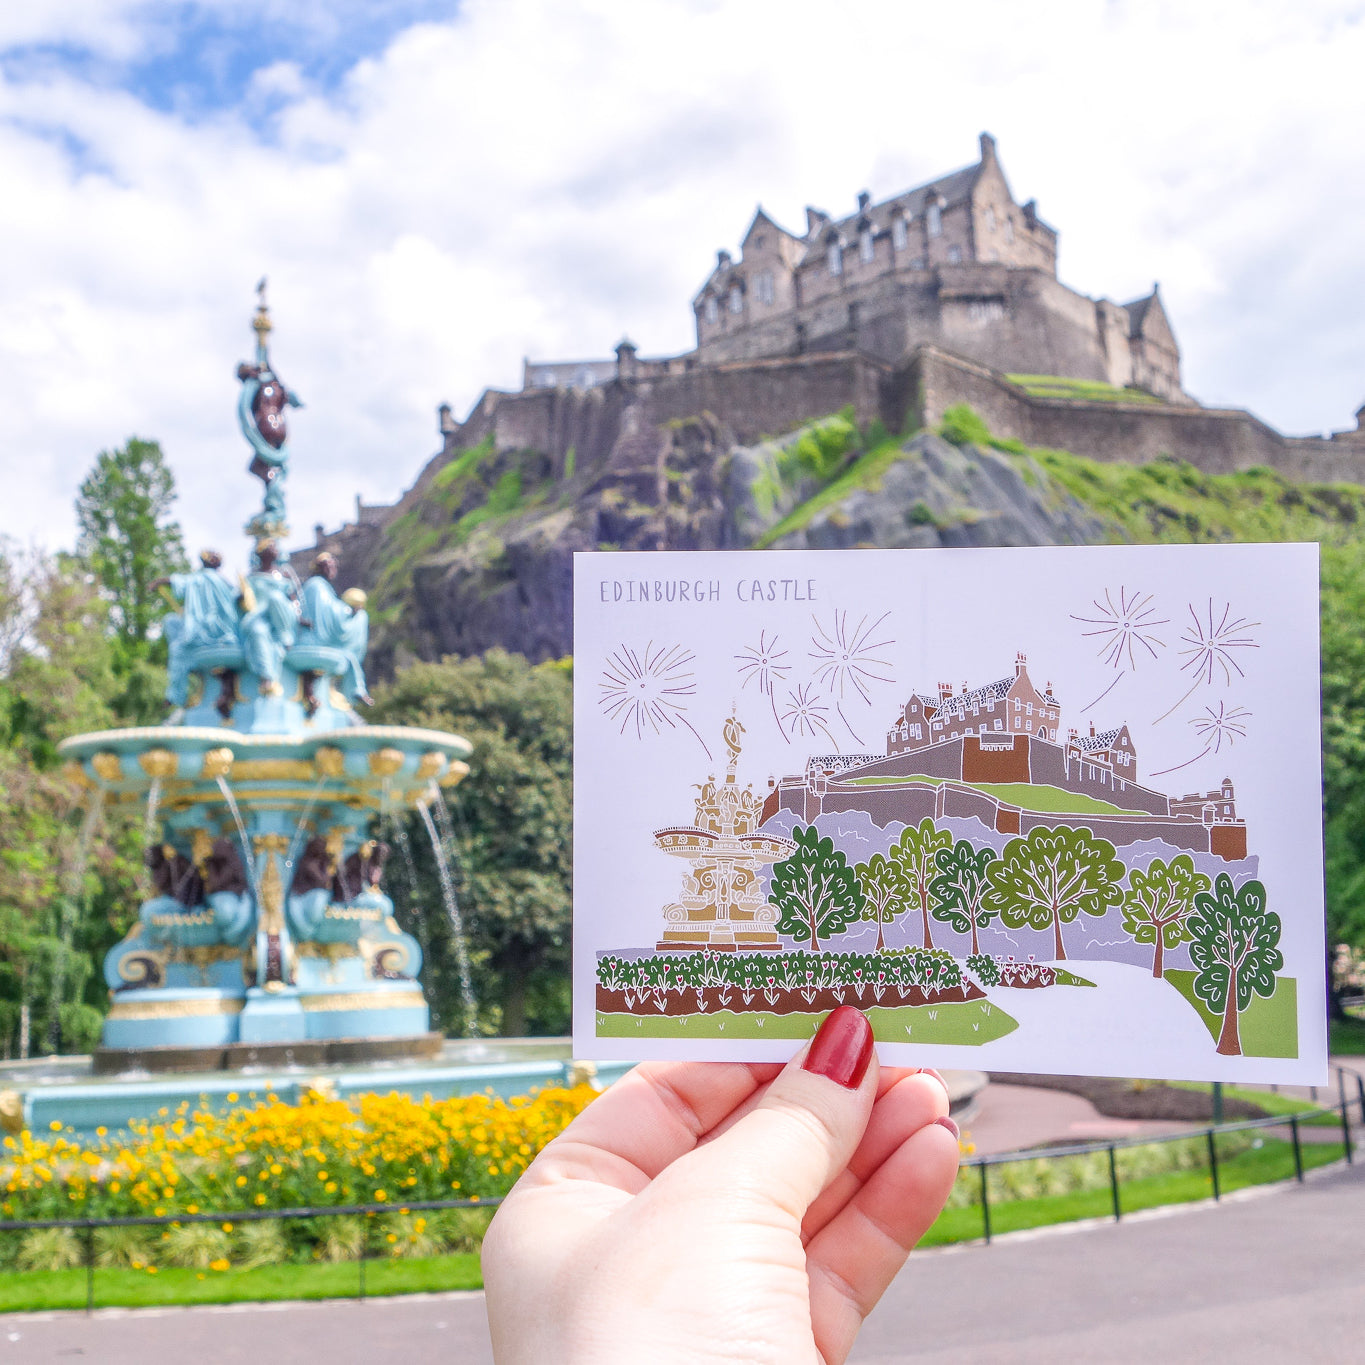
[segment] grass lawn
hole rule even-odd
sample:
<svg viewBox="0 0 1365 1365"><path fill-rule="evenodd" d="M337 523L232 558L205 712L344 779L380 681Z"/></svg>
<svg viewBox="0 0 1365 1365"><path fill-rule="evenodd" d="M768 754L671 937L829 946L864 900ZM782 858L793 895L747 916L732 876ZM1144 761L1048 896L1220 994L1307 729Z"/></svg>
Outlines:
<svg viewBox="0 0 1365 1365"><path fill-rule="evenodd" d="M597 1037L698 1038L748 1038L809 1039L826 1012L779 1014L762 1011L740 1013L726 1010L679 1016L662 1015L639 1017L624 1013L597 1013ZM868 1008L866 1012L876 1038L883 1041L905 1041L976 1046L1015 1031L1018 1022L990 1001L954 1001L935 1005Z"/></svg>
<svg viewBox="0 0 1365 1365"><path fill-rule="evenodd" d="M991 1203L992 1233L1020 1230L1087 1218L1112 1216L1111 1196L1108 1187L1096 1190ZM1211 1198L1213 1184L1207 1170L1176 1172L1128 1181L1123 1180L1123 1150L1117 1156L1120 1178L1120 1203L1123 1212ZM1289 1179L1294 1175L1291 1143L1267 1137L1261 1146L1219 1163L1220 1187L1222 1194L1254 1185ZM926 1235L920 1245L938 1245L978 1238L983 1234L980 1206L946 1209ZM1304 1144L1301 1149L1305 1170L1317 1168L1342 1158L1341 1143Z"/></svg>
<svg viewBox="0 0 1365 1365"><path fill-rule="evenodd" d="M1297 1057L1297 989L1295 978L1279 977L1271 998L1254 995L1248 1008L1240 1013L1238 1027L1243 1055L1263 1057ZM1193 985L1196 973L1190 970L1167 969L1164 976L1194 1008L1216 1041L1221 1030L1221 1016L1215 1014L1194 994Z"/></svg>
<svg viewBox="0 0 1365 1365"><path fill-rule="evenodd" d="M358 1264L344 1263L292 1264L220 1272L164 1267L155 1274L127 1269L97 1269L95 1277L96 1304L100 1306L154 1306L348 1297L355 1294L358 1283ZM366 1293L391 1294L479 1289L482 1283L478 1253L467 1252L428 1258L370 1260L366 1265ZM74 1270L0 1273L0 1313L86 1307L86 1271Z"/></svg>
<svg viewBox="0 0 1365 1365"><path fill-rule="evenodd" d="M1365 1020L1352 1017L1345 1021L1329 1021L1329 1049L1334 1056L1356 1057L1365 1058Z"/></svg>
<svg viewBox="0 0 1365 1365"><path fill-rule="evenodd" d="M1050 397L1087 401L1159 404L1162 400L1140 389L1120 387L1097 381L1047 375L1009 374L1007 378L1032 396L1045 398Z"/></svg>

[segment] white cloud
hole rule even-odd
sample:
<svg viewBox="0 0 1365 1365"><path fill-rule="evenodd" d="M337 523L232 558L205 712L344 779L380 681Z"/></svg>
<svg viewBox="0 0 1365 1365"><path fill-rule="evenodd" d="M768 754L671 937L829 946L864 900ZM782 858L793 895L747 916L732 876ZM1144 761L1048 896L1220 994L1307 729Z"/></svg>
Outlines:
<svg viewBox="0 0 1365 1365"><path fill-rule="evenodd" d="M452 22L413 24L326 91L307 79L301 54L266 51L245 99L275 112L254 132L244 110L201 111L191 121L59 68L10 73L0 93L0 239L9 268L0 318L0 384L8 417L0 530L69 543L73 491L97 450L136 434L161 438L176 470L191 547L210 539L240 558L240 525L259 500L233 420L235 362L249 354L250 287L270 274L277 365L309 405L293 417L291 511L297 533L342 519L358 491L369 501L396 497L435 446L434 407L445 399L462 414L486 384L517 385L521 356L603 355L627 331L646 354L683 350L692 340L688 301L720 245L734 248L756 201L793 227L809 201L842 211L865 185L879 196L975 159L977 130L994 131L1013 189L1062 231L1062 276L1085 292L1129 299L1159 278L1183 345L1188 386L1206 400L1244 404L1290 430L1342 426L1365 393L1360 238L1365 186L1357 172L1365 39L1360 10L1334 5L1055 2L1042 11L1010 4L786 3L691 4L665 0L474 0ZM0 18L0 44L81 39L113 61L167 42L153 6L87 0L51 20Z"/></svg>

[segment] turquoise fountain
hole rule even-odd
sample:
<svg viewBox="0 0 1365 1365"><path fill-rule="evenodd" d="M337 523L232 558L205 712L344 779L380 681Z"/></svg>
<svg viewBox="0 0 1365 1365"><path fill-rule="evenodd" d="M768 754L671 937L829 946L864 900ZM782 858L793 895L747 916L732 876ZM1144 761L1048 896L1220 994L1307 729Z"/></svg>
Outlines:
<svg viewBox="0 0 1365 1365"><path fill-rule="evenodd" d="M432 804L466 775L470 744L458 736L423 729L367 725L354 709L368 702L364 671L368 626L363 591L335 592L336 564L323 554L300 584L277 548L287 532L284 487L289 465L284 410L300 404L271 368L268 347L271 324L262 287L255 317L256 362L240 366L239 422L253 454L249 471L264 482L264 505L245 528L253 543L250 572L229 583L217 552L204 551L197 570L162 581L177 610L167 620L170 713L164 725L83 734L65 740L60 749L93 807L129 802L146 812L148 892L131 931L108 954L103 968L112 999L95 1072L215 1070L286 1063L304 1067L435 1056L441 1049L418 978L422 959L418 942L400 929L381 883L389 847L374 832L386 820Z"/></svg>

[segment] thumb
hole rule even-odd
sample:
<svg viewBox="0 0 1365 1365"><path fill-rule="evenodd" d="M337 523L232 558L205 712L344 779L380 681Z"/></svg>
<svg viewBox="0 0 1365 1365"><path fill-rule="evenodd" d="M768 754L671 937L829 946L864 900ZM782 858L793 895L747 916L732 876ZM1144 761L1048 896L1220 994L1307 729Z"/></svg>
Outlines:
<svg viewBox="0 0 1365 1365"><path fill-rule="evenodd" d="M863 1012L845 1004L828 1015L808 1046L773 1080L762 1100L721 1135L695 1150L686 1160L690 1177L714 1178L720 1187L742 1197L746 1192L784 1211L799 1223L811 1203L852 1158L866 1129L876 1093L878 1072L871 1027Z"/></svg>

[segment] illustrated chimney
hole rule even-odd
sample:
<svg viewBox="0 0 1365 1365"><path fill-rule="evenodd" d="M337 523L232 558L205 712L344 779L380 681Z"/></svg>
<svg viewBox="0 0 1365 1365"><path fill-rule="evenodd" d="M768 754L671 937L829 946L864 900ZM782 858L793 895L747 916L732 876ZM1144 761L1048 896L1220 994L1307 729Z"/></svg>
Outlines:
<svg viewBox="0 0 1365 1365"><path fill-rule="evenodd" d="M1016 652L1016 678L1024 672L1026 666L1027 658L1025 652Z"/></svg>
<svg viewBox="0 0 1365 1365"><path fill-rule="evenodd" d="M1089 727L1089 733L1092 738L1095 734L1096 733L1093 719L1091 719Z"/></svg>
<svg viewBox="0 0 1365 1365"><path fill-rule="evenodd" d="M941 682L938 683L938 691L940 702L948 700L953 694L953 689L951 683Z"/></svg>

